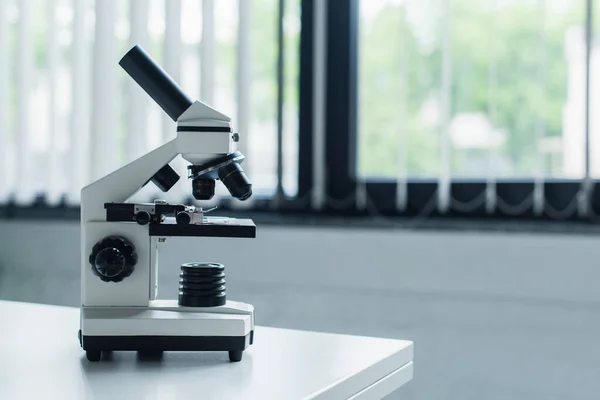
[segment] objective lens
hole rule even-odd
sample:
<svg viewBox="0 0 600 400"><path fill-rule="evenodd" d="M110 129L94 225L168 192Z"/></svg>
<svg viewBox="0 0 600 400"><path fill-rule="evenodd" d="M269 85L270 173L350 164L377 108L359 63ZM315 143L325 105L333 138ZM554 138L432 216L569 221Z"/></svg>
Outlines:
<svg viewBox="0 0 600 400"><path fill-rule="evenodd" d="M192 182L192 193L194 198L198 200L210 200L214 196L215 190L215 182L213 179L203 178L195 178Z"/></svg>
<svg viewBox="0 0 600 400"><path fill-rule="evenodd" d="M241 167L237 162L233 162L219 169L218 174L219 178L227 188L232 196L242 201L248 199L252 194L252 187L245 173Z"/></svg>

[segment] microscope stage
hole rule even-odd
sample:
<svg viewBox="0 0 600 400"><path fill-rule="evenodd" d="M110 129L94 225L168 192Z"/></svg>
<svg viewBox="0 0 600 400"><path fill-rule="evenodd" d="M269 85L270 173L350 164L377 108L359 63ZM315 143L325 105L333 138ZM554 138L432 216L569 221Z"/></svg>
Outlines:
<svg viewBox="0 0 600 400"><path fill-rule="evenodd" d="M104 204L107 222L126 222L131 223L136 222L140 223L138 214L146 212L146 221L140 225L149 225L149 235L159 237L185 236L190 237L220 237L243 238L256 238L256 227L252 219L241 219L218 216L204 216L200 210L201 224L187 223L178 223L175 215L185 210L186 206L180 204L158 203L121 203L109 202Z"/></svg>
<svg viewBox="0 0 600 400"><path fill-rule="evenodd" d="M162 223L149 225L149 232L150 236L172 237L177 236L200 237L220 237L243 238L256 238L256 227L254 223L251 219L240 219L224 217L207 217L207 223L199 224L177 224L174 218L168 217Z"/></svg>

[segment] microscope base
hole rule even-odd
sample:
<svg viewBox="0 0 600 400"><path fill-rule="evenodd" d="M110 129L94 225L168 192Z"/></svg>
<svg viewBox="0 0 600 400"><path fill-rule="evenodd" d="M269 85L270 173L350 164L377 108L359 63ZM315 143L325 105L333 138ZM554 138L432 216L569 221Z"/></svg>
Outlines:
<svg viewBox="0 0 600 400"><path fill-rule="evenodd" d="M153 301L149 307L81 307L81 329L79 333L80 344L90 361L100 361L102 351L137 351L144 354L160 355L164 351L227 351L231 362L241 361L243 351L253 343L254 329L254 318L253 307L248 304L228 301L224 306L206 308L178 306L175 301Z"/></svg>
<svg viewBox="0 0 600 400"><path fill-rule="evenodd" d="M94 336L80 335L82 348L86 351L86 355L89 361L100 361L102 351L137 351L143 354L159 355L165 351L227 351L231 362L241 361L243 352L253 342L253 330L248 335L236 337L234 336L209 336L205 337L179 336Z"/></svg>

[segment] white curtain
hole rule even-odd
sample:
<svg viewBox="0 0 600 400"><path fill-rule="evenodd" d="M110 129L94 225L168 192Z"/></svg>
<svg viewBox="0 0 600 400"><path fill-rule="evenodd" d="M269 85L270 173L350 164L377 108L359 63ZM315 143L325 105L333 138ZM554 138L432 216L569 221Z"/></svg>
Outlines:
<svg viewBox="0 0 600 400"><path fill-rule="evenodd" d="M70 205L78 205L81 187L136 158L175 135L175 125L162 111L118 66L119 59L133 44L141 44L192 98L198 98L232 117L234 130L240 132L241 138L238 148L247 155L244 168L257 187L273 187L276 169L273 139L276 131L275 101L268 99L259 103L275 84L277 0L101 0L0 0L0 204L13 200L18 205L29 205L42 193L51 206L64 201ZM162 198L179 200L190 194L190 185L182 178L171 194ZM296 7L288 7L299 26L299 2L294 0ZM297 120L285 127L289 137L294 136ZM186 173L183 160L174 163L184 178ZM149 187L141 196L153 196L157 189ZM293 168L286 171L290 177L296 176ZM263 42L267 36L272 42Z"/></svg>

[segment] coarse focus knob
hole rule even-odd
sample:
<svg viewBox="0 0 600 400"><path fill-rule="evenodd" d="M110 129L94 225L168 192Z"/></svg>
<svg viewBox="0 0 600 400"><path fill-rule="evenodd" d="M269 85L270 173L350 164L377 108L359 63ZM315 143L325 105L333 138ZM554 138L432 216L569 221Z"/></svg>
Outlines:
<svg viewBox="0 0 600 400"><path fill-rule="evenodd" d="M121 236L108 236L95 244L89 257L89 263L91 264L93 273L106 282L120 282L131 274L137 261L137 256L134 245L128 240Z"/></svg>

